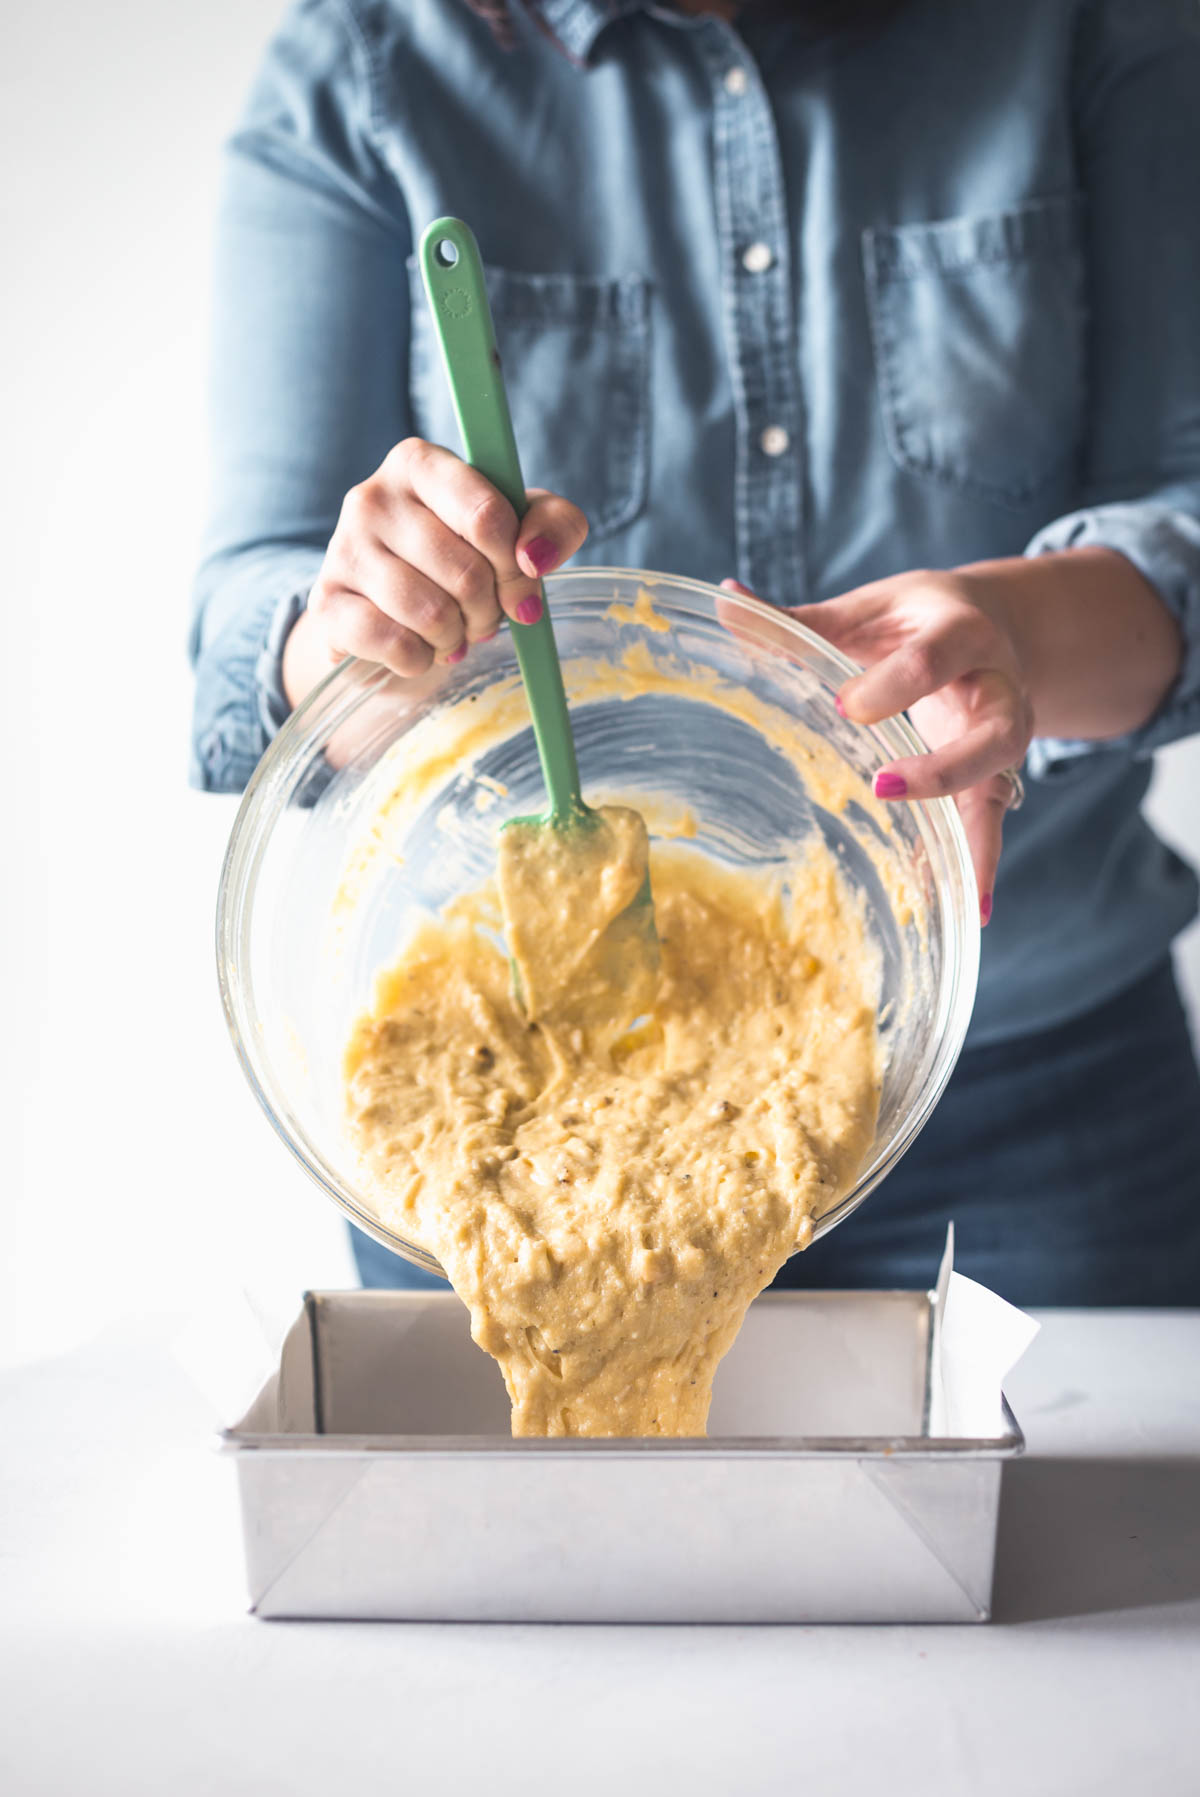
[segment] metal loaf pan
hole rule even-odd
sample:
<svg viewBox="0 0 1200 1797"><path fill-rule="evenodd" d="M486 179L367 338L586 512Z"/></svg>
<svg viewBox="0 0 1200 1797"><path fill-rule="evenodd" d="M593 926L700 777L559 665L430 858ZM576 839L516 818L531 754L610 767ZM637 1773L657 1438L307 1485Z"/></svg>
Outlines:
<svg viewBox="0 0 1200 1797"><path fill-rule="evenodd" d="M1025 1445L1010 1408L1000 1399L1001 1432L987 1440L930 1435L936 1303L932 1293L777 1293L757 1299L717 1377L708 1440L511 1440L507 1399L497 1367L471 1343L465 1309L451 1293L311 1293L285 1341L278 1370L223 1441L238 1464L251 1608L262 1617L529 1621L794 1622L976 1622L989 1616L1002 1461Z"/></svg>

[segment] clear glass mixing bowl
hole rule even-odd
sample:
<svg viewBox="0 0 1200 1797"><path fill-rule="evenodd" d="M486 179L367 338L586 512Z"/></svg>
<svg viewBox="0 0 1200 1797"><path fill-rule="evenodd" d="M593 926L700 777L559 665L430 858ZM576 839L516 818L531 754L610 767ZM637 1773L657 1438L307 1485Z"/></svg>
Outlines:
<svg viewBox="0 0 1200 1797"><path fill-rule="evenodd" d="M573 712L585 796L593 803L620 798L647 812L652 834L696 827L692 845L731 865L787 871L815 830L836 851L848 884L860 892L881 963L880 1028L886 1061L876 1139L855 1187L818 1221L818 1235L845 1219L898 1161L930 1115L956 1063L974 1001L980 946L975 884L957 811L948 801L883 807L870 797L870 776L884 762L922 747L902 719L863 729L840 718L832 699L853 665L784 614L696 582L635 571L590 568L561 574L546 583ZM542 810L545 797L508 631L457 664L406 682L362 661L342 664L287 721L250 782L234 826L221 878L217 918L218 978L229 1027L244 1070L269 1119L302 1166L361 1229L421 1266L441 1271L430 1254L385 1227L359 1183L343 1127L341 1059L353 1022L371 1002L375 974L395 960L416 917L491 878L497 829L506 817ZM654 605L615 619L611 607L633 608L646 588ZM829 800L830 768L844 789Z"/></svg>

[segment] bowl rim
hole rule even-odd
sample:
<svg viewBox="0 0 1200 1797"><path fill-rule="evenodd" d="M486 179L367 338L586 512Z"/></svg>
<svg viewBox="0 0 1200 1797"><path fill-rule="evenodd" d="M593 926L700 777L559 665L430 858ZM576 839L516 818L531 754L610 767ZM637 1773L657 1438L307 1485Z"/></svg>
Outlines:
<svg viewBox="0 0 1200 1797"><path fill-rule="evenodd" d="M216 972L225 1020L242 1071L272 1127L299 1165L355 1226L398 1255L444 1278L444 1269L432 1254L388 1229L359 1203L295 1123L288 1125L264 1085L243 1018L236 972L250 919L249 899L271 830L290 793L289 774L294 771L293 747L304 742L311 718L325 712L331 692L346 687L346 702L337 716L339 722L377 687L398 678L381 666L348 656L330 671L287 718L266 749L245 788L221 862L215 920ZM980 962L981 929L977 910L967 904L959 918L946 903L941 882L935 882L938 907L954 923L953 936L958 952L948 957L949 980L940 1000L944 1026L920 1097L887 1145L862 1172L849 1192L814 1223L811 1240L819 1239L858 1208L912 1146L942 1096L958 1061L974 1006ZM804 650L804 669L832 690L863 669L786 610L744 593L661 571L587 564L552 574L543 583L559 607L570 601L571 589L609 580L649 589L665 583L672 591L664 606L712 622L726 605L770 625L773 639L758 638L759 647L786 658L779 638L792 636ZM900 801L914 809L928 851L931 836L957 877L952 890L972 895L977 886L961 817L952 798ZM927 746L905 714L857 728L883 744L890 759L927 752ZM680 593L702 598L703 609L677 603ZM438 665L410 685L445 674Z"/></svg>

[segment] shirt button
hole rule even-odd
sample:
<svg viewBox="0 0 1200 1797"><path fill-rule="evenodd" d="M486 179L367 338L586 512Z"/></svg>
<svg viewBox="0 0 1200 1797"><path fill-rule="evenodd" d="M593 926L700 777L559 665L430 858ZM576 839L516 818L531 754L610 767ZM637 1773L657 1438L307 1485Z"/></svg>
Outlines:
<svg viewBox="0 0 1200 1797"><path fill-rule="evenodd" d="M724 86L727 93L734 97L740 97L746 93L749 83L747 71L741 65L734 65L728 69L724 77Z"/></svg>
<svg viewBox="0 0 1200 1797"><path fill-rule="evenodd" d="M764 454L771 457L778 457L787 452L790 444L789 434L785 428L777 425L771 425L764 429L760 437L760 446Z"/></svg>
<svg viewBox="0 0 1200 1797"><path fill-rule="evenodd" d="M742 256L742 263L745 270L750 273L755 274L766 272L772 267L774 260L773 252L768 244L760 241L748 246Z"/></svg>

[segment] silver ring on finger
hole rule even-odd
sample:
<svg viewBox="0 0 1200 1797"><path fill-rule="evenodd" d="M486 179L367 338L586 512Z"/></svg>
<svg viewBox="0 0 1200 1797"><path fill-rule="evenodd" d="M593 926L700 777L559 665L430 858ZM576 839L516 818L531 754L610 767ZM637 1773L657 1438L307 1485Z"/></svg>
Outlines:
<svg viewBox="0 0 1200 1797"><path fill-rule="evenodd" d="M1025 800L1025 785L1018 765L1013 765L1000 770L1000 774L1010 785L1010 794L1006 806L1006 810L1015 811L1021 808Z"/></svg>

